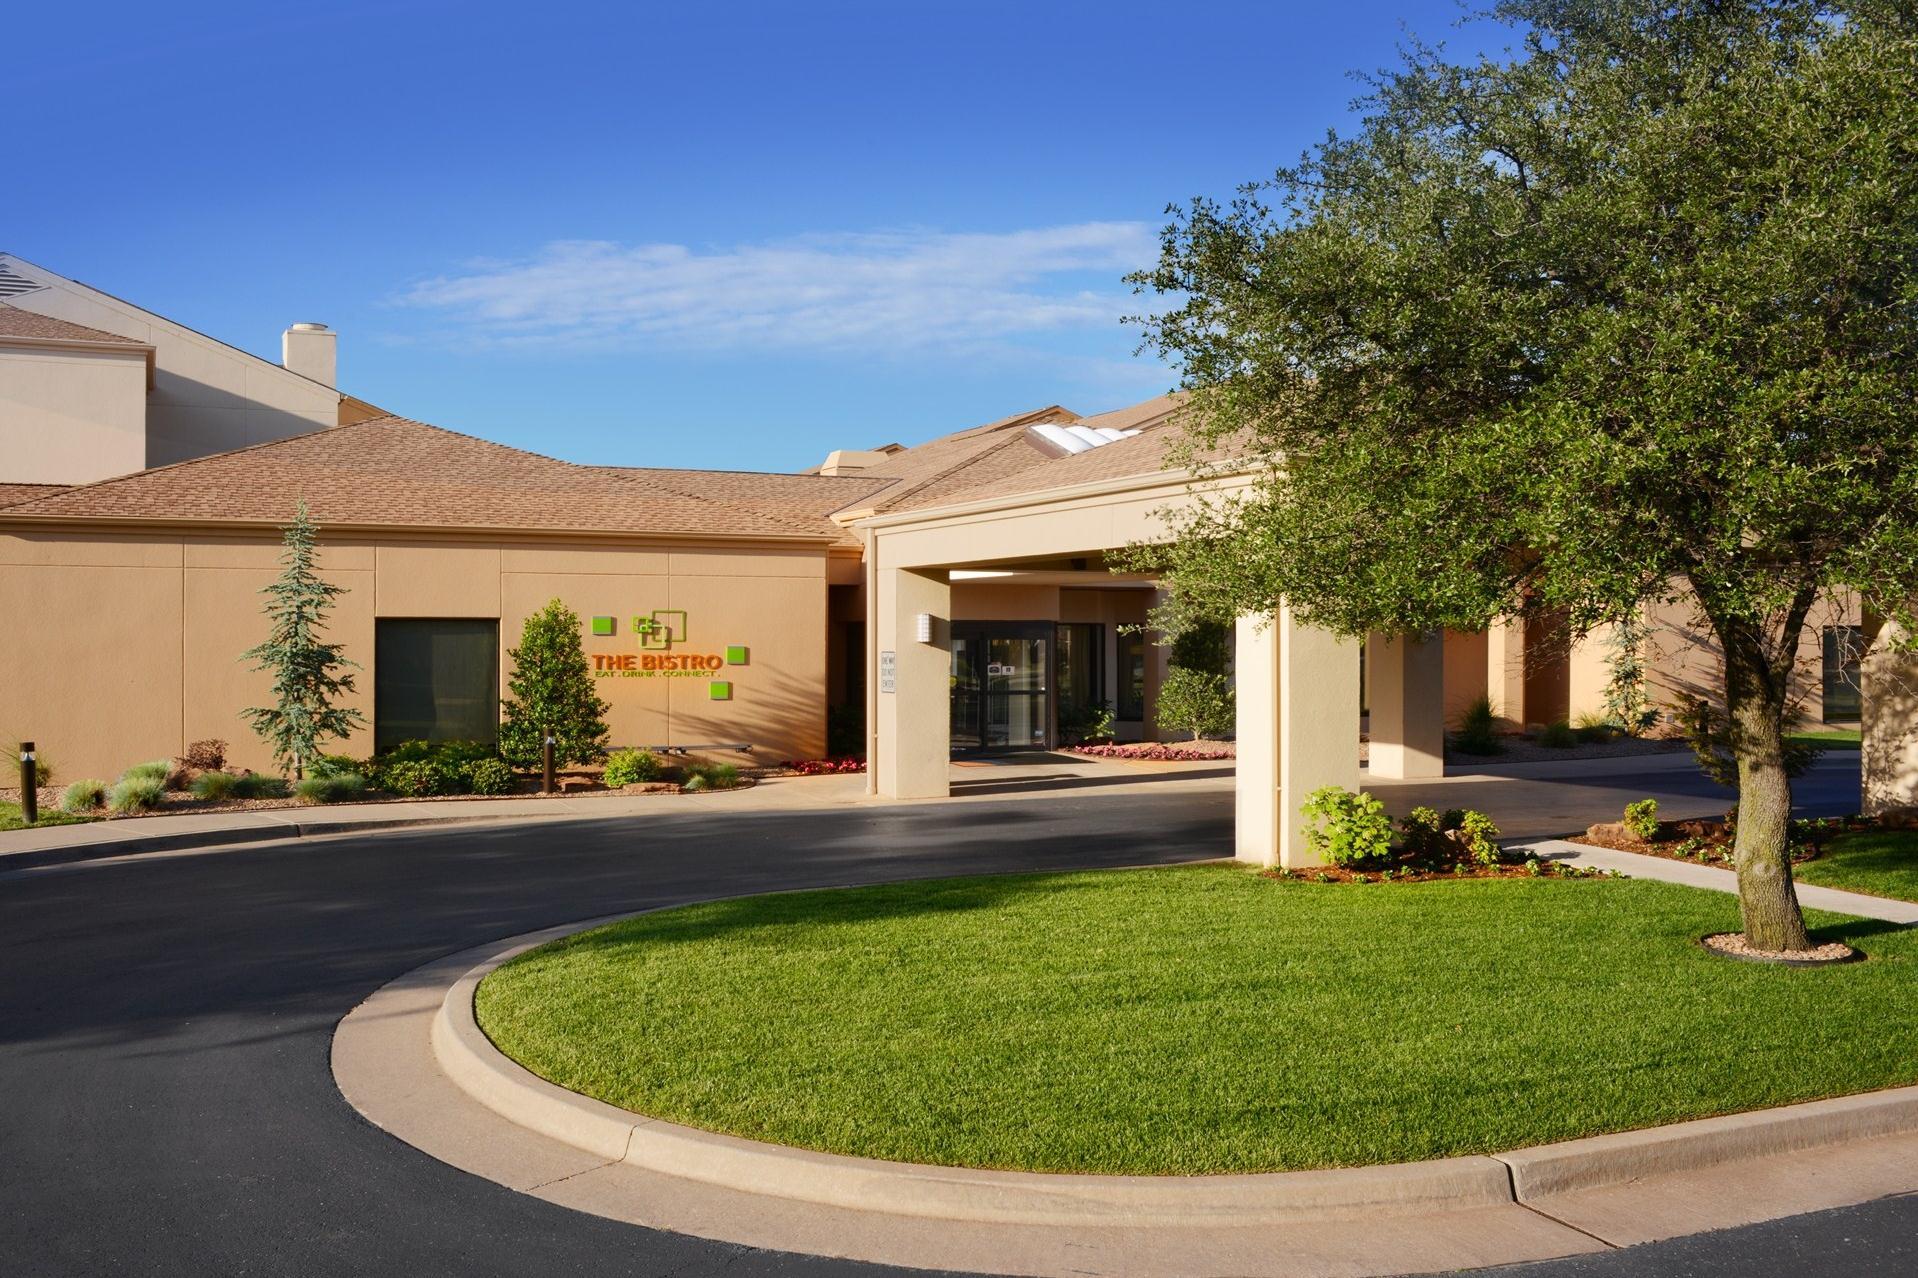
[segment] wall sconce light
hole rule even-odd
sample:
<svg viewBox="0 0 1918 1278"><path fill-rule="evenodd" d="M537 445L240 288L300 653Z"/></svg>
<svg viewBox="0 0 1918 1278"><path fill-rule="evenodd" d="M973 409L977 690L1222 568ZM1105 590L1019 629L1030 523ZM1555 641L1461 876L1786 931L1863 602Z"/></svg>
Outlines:
<svg viewBox="0 0 1918 1278"><path fill-rule="evenodd" d="M930 643L933 637L933 621L932 614L925 612L921 612L915 615L915 634L917 642Z"/></svg>

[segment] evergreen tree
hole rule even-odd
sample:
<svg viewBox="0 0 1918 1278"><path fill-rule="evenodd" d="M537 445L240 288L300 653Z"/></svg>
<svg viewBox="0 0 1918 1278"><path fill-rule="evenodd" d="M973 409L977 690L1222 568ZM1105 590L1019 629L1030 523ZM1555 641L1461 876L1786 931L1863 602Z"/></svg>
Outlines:
<svg viewBox="0 0 1918 1278"><path fill-rule="evenodd" d="M610 731L603 717L610 706L596 695L581 641L581 619L556 598L525 620L520 645L508 651L514 667L508 681L509 697L502 703L501 754L516 767L531 768L541 764L543 737L549 732L555 739L555 765L590 762L603 755Z"/></svg>
<svg viewBox="0 0 1918 1278"><path fill-rule="evenodd" d="M265 610L271 628L267 640L241 655L257 669L271 672L274 705L244 710L255 731L270 744L276 761L297 778L303 776L305 763L319 755L321 741L345 736L366 722L359 711L334 704L340 696L355 692L353 675L338 672L358 665L342 656L341 645L326 643L320 638L332 600L346 590L322 579L314 567L317 529L302 501L293 522L283 530L282 575L260 592L269 597Z"/></svg>

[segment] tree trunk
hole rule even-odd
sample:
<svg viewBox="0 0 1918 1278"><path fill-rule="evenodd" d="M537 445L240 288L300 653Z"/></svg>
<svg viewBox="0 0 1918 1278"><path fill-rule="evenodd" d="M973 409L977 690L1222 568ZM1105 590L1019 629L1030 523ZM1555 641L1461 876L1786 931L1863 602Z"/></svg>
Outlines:
<svg viewBox="0 0 1918 1278"><path fill-rule="evenodd" d="M1777 952L1812 948L1793 884L1789 848L1791 784L1784 760L1784 727L1788 706L1790 665L1768 659L1756 635L1739 627L1720 628L1724 647L1729 738L1737 766L1739 787L1735 855L1741 911L1746 939L1754 947ZM1782 641L1795 651L1797 630L1790 626Z"/></svg>

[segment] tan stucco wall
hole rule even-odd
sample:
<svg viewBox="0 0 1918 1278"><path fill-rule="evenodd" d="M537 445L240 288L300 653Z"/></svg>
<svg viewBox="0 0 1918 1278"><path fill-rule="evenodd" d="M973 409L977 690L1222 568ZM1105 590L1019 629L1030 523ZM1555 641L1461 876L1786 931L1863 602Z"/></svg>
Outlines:
<svg viewBox="0 0 1918 1278"><path fill-rule="evenodd" d="M150 344L156 349L153 388L145 397L144 456L131 467L105 459L84 474L58 477L63 482L84 482L315 430L338 424L339 392L133 305L9 257L9 267L48 286L8 300L17 307ZM0 458L0 479L22 480L4 460Z"/></svg>
<svg viewBox="0 0 1918 1278"><path fill-rule="evenodd" d="M0 345L0 439L5 445L0 460L0 479L16 482L69 484L137 470L145 465L147 384L146 352L136 349L120 352Z"/></svg>
<svg viewBox="0 0 1918 1278"><path fill-rule="evenodd" d="M558 596L583 617L614 615L623 619L619 637L584 639L587 653L637 651L629 617L659 608L686 609L690 634L678 651L723 654L728 644L748 647L748 664L718 672L734 684L731 701L710 701L705 678L608 678L599 680L615 744L678 745L737 742L753 744L761 761L818 756L824 749L826 607L825 560L822 549L621 547L528 543L481 545L325 537L321 565L328 579L348 589L336 602L329 633L360 666L358 706L372 716L375 616L500 618L502 668L527 614ZM37 741L67 781L88 775L110 779L131 763L179 753L191 739L227 739L235 764L265 770L271 761L239 712L266 699L265 676L247 670L238 655L263 635L260 589L276 576L277 543L270 535L227 537L160 532L107 536L45 531L7 531L0 541L0 733ZM339 746L347 754L371 752L370 731Z"/></svg>
<svg viewBox="0 0 1918 1278"><path fill-rule="evenodd" d="M1715 637L1697 613L1689 595L1672 603L1657 605L1648 611L1654 627L1646 645L1647 674L1651 699L1663 709L1686 696L1700 696L1723 703L1723 657ZM1824 626L1860 624L1860 608L1855 600L1821 600L1811 609L1801 640L1791 687L1809 727L1817 727L1823 720L1822 649Z"/></svg>
<svg viewBox="0 0 1918 1278"><path fill-rule="evenodd" d="M1892 649L1903 637L1895 625L1885 624L1862 664L1864 712L1861 736L1863 810L1870 815L1901 808L1918 808L1918 654Z"/></svg>

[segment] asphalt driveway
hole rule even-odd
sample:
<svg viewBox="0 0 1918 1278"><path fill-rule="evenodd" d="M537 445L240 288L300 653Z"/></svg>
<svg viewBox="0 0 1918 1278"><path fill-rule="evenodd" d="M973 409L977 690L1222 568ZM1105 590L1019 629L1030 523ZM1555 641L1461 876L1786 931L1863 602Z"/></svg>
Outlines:
<svg viewBox="0 0 1918 1278"><path fill-rule="evenodd" d="M1172 862L1230 854L1230 805L1216 792L1064 793L1049 798L792 813L671 813L627 820L423 830L0 874L0 1270L8 1274L645 1274L878 1272L873 1267L765 1252L638 1229L566 1211L454 1170L370 1127L336 1093L327 1062L333 1025L374 988L431 958L500 937L585 917L732 893L946 874ZM1898 1200L1688 1241L1519 1271L1538 1275L1912 1273L1918 1200Z"/></svg>

